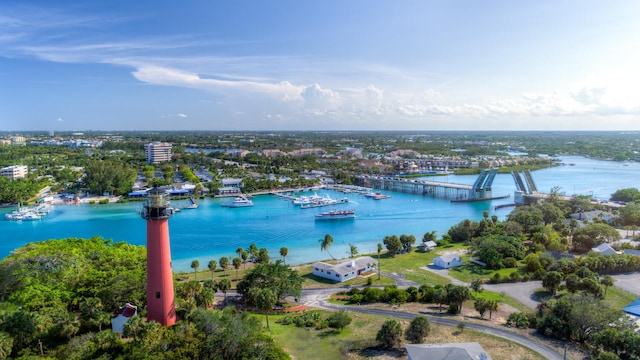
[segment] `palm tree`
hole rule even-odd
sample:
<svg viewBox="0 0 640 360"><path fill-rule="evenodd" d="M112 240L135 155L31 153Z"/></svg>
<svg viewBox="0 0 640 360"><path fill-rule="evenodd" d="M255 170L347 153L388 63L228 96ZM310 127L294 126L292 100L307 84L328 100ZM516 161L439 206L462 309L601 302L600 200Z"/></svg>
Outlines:
<svg viewBox="0 0 640 360"><path fill-rule="evenodd" d="M238 281L238 270L242 264L242 260L240 258L236 257L232 259L232 263L234 268L235 268L236 272L236 281Z"/></svg>
<svg viewBox="0 0 640 360"><path fill-rule="evenodd" d="M198 260L193 260L191 264L191 268L193 268L195 272L195 279L197 279L197 271L200 265Z"/></svg>
<svg viewBox="0 0 640 360"><path fill-rule="evenodd" d="M353 245L354 244L349 243L350 250L349 250L348 254L351 258L355 257L358 253L358 251L357 246Z"/></svg>
<svg viewBox="0 0 640 360"><path fill-rule="evenodd" d="M280 254L283 258L284 262L285 265L286 263L286 257L288 254L288 248L286 247L281 247L280 250Z"/></svg>
<svg viewBox="0 0 640 360"><path fill-rule="evenodd" d="M218 284L218 289L222 292L224 293L224 301L226 304L227 297L227 293L231 288L231 282L230 280L225 278L225 279L220 280Z"/></svg>
<svg viewBox="0 0 640 360"><path fill-rule="evenodd" d="M224 275L226 278L226 269L229 264L229 260L228 257L224 257L224 256L220 258L219 263L221 268L223 269Z"/></svg>
<svg viewBox="0 0 640 360"><path fill-rule="evenodd" d="M212 276L212 280L214 277L214 272L217 267L217 262L214 260L210 260L208 264L208 267L211 272Z"/></svg>
<svg viewBox="0 0 640 360"><path fill-rule="evenodd" d="M249 255L245 250L241 255L242 260L244 265L243 266L244 269L246 269L246 265Z"/></svg>
<svg viewBox="0 0 640 360"><path fill-rule="evenodd" d="M330 234L326 234L324 238L319 240L319 243L321 243L321 250L323 251L327 251L333 260L334 258L329 251L329 247L332 245L334 240Z"/></svg>
<svg viewBox="0 0 640 360"><path fill-rule="evenodd" d="M380 280L381 278L380 258L380 253L381 253L383 249L383 245L380 243L377 244L378 263L378 280Z"/></svg>

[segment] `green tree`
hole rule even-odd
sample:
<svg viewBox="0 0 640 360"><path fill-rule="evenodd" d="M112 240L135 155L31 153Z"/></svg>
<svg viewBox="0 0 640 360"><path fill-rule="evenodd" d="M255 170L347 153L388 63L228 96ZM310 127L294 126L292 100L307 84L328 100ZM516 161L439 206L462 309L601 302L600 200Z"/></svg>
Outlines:
<svg viewBox="0 0 640 360"><path fill-rule="evenodd" d="M287 296L300 296L302 285L302 279L298 272L294 270L280 261L273 263L260 263L246 272L244 277L238 284L237 289L240 294L250 300L248 296L250 289L255 287L262 288L269 288L277 295L278 299L282 299Z"/></svg>
<svg viewBox="0 0 640 360"><path fill-rule="evenodd" d="M223 270L224 275L226 278L226 269L229 265L229 258L224 256L219 259L219 264L220 266Z"/></svg>
<svg viewBox="0 0 640 360"><path fill-rule="evenodd" d="M381 274L380 257L380 253L382 252L383 248L382 244L380 243L377 244L378 263L378 280L382 279L381 278Z"/></svg>
<svg viewBox="0 0 640 360"><path fill-rule="evenodd" d="M349 257L352 258L353 258L358 255L358 250L356 246L350 243L349 242L349 247L350 249L348 253Z"/></svg>
<svg viewBox="0 0 640 360"><path fill-rule="evenodd" d="M240 258L236 257L234 259L233 257L232 264L233 266L236 271L236 280L237 282L239 278L238 275L238 270L241 266L242 265L242 261Z"/></svg>
<svg viewBox="0 0 640 360"><path fill-rule="evenodd" d="M600 279L600 283L603 287L604 285L604 296L606 296L606 295L608 288L609 287L614 285L614 281L615 281L613 277L609 275L605 275Z"/></svg>
<svg viewBox="0 0 640 360"><path fill-rule="evenodd" d="M466 323L462 321L457 324L457 328L461 334L463 332L466 326Z"/></svg>
<svg viewBox="0 0 640 360"><path fill-rule="evenodd" d="M258 263L267 263L270 261L270 257L267 249L265 248L260 248L256 261Z"/></svg>
<svg viewBox="0 0 640 360"><path fill-rule="evenodd" d="M346 310L339 310L341 311L334 312L327 317L328 326L337 330L341 331L352 322L352 318L349 315Z"/></svg>
<svg viewBox="0 0 640 360"><path fill-rule="evenodd" d="M200 265L200 264L198 260L193 260L191 263L191 268L194 269L194 276L196 280L197 278L197 271Z"/></svg>
<svg viewBox="0 0 640 360"><path fill-rule="evenodd" d="M474 302L474 309L479 313L481 318L485 318L484 317L485 312L489 310L490 304L489 300L484 298L477 298Z"/></svg>
<svg viewBox="0 0 640 360"><path fill-rule="evenodd" d="M388 251L389 255L394 256L399 252L400 252L402 248L402 244L399 238L395 235L390 235L392 236L387 236L383 239L383 243L385 244Z"/></svg>
<svg viewBox="0 0 640 360"><path fill-rule="evenodd" d="M606 242L608 243L616 241L620 239L620 234L615 228L607 224L601 223L593 223L575 230L573 237L573 243L575 251L582 253L585 253L589 251L594 247Z"/></svg>
<svg viewBox="0 0 640 360"><path fill-rule="evenodd" d="M397 347L401 344L402 336L402 329L401 325L397 320L393 319L387 319L382 325L376 336L376 340L379 346L384 349L392 349Z"/></svg>
<svg viewBox="0 0 640 360"><path fill-rule="evenodd" d="M636 188L626 188L624 189L620 189L611 194L610 201L636 202L636 200L640 200L640 191Z"/></svg>
<svg viewBox="0 0 640 360"><path fill-rule="evenodd" d="M250 289L249 296L254 304L258 307L257 308L265 312L266 319L267 329L269 329L269 320L268 315L275 305L277 301L277 297L274 292L267 288L259 288L255 287Z"/></svg>
<svg viewBox="0 0 640 360"><path fill-rule="evenodd" d="M231 288L231 282L229 279L226 278L222 279L218 282L218 290L224 293L224 301L226 304L227 297L227 293Z"/></svg>
<svg viewBox="0 0 640 360"><path fill-rule="evenodd" d="M405 331L405 339L410 342L415 344L424 343L425 339L428 335L430 331L430 324L428 320L425 316L416 316L410 323L408 327Z"/></svg>
<svg viewBox="0 0 640 360"><path fill-rule="evenodd" d="M329 234L326 234L323 239L320 239L319 242L321 245L321 250L323 251L327 251L331 257L333 260L334 258L329 251L329 249L333 243L334 241L333 237Z"/></svg>
<svg viewBox="0 0 640 360"><path fill-rule="evenodd" d="M456 313L460 313L462 309L462 303L470 298L470 290L466 286L458 285L448 284L445 289L446 289L446 298L448 303L456 306Z"/></svg>
<svg viewBox="0 0 640 360"><path fill-rule="evenodd" d="M480 293L484 290L483 286L484 282L482 279L475 279L473 280L472 280L469 286L470 289L476 293L476 295Z"/></svg>
<svg viewBox="0 0 640 360"><path fill-rule="evenodd" d="M211 271L212 279L214 278L214 271L216 270L217 266L217 262L214 260L210 260L208 263L208 269Z"/></svg>
<svg viewBox="0 0 640 360"><path fill-rule="evenodd" d="M288 254L288 248L286 247L281 247L280 250L280 254L283 258L284 264L286 264L286 257Z"/></svg>
<svg viewBox="0 0 640 360"><path fill-rule="evenodd" d="M550 271L545 274L542 278L542 285L554 295L556 294L557 287L561 284L562 280L562 274L556 271Z"/></svg>

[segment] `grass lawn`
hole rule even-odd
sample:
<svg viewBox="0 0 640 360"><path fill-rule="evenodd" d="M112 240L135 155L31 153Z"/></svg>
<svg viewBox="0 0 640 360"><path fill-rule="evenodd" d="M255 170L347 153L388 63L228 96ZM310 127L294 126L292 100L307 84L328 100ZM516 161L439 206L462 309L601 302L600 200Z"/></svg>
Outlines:
<svg viewBox="0 0 640 360"><path fill-rule="evenodd" d="M404 274L406 279L414 281L421 284L435 286L433 285L445 285L451 282L448 279L428 271L420 269L432 263L434 258L440 255L436 251L426 252L420 252L415 250L409 253L397 255L393 257L386 253L381 256L381 271L389 273L397 273Z"/></svg>
<svg viewBox="0 0 640 360"><path fill-rule="evenodd" d="M483 279L488 280L498 272L502 278L509 278L510 274L517 271L521 277L527 273L524 268L505 268L497 270L491 270L477 264L472 263L468 263L462 266L450 269L449 275L459 280L469 283L476 279Z"/></svg>
<svg viewBox="0 0 640 360"><path fill-rule="evenodd" d="M319 330L312 328L304 328L293 325L283 325L276 322L285 315L269 315L270 333L279 344L295 359L308 359L312 353L313 359L322 360L347 359L361 359L372 358L360 351L365 348L375 346L375 336L386 318L382 317L356 313L348 313L352 318L352 323L340 333L330 328ZM544 359L540 355L517 344L483 333L467 330L460 332L455 328L431 324L431 331L426 341L434 343L453 342L479 342L488 353L496 360L507 359ZM398 352L390 352L386 358L406 359L406 355L400 357ZM408 326L409 322L403 319L401 323L404 329ZM258 314L265 325L264 316ZM349 348L353 351L348 354Z"/></svg>
<svg viewBox="0 0 640 360"><path fill-rule="evenodd" d="M380 286L395 285L395 281L382 275L379 281L377 273L366 276L359 276L348 280L341 283L337 283L328 279L313 275L311 265L301 265L294 268L296 269L303 279L302 288L327 288L339 286L349 287L356 286L367 285L368 279L370 278L372 282L372 286ZM330 261L326 261L329 263L336 263Z"/></svg>

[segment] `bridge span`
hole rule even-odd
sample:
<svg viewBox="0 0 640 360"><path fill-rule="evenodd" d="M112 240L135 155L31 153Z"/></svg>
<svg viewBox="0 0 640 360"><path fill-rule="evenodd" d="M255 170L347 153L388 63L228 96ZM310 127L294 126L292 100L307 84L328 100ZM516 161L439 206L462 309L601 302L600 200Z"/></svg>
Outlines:
<svg viewBox="0 0 640 360"><path fill-rule="evenodd" d="M497 167L493 169L483 169L473 185L459 184L444 182L420 180L406 178L363 175L357 177L356 181L358 185L376 189L393 191L416 194L438 198L450 199L451 201L462 202L480 201L507 197L510 195L493 197L492 190L492 184L498 171Z"/></svg>

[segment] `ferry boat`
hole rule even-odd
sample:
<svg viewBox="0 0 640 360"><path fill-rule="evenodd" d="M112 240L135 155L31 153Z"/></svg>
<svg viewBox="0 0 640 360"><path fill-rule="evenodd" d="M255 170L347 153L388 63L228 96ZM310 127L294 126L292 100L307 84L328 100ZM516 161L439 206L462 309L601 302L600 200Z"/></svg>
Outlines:
<svg viewBox="0 0 640 360"><path fill-rule="evenodd" d="M254 203L250 200L246 198L242 197L236 197L233 201L226 203L221 206L234 208L243 207L247 207L254 206Z"/></svg>
<svg viewBox="0 0 640 360"><path fill-rule="evenodd" d="M315 215L315 220L332 220L351 219L355 219L355 210L351 209L352 210L335 210L326 212L322 212Z"/></svg>

